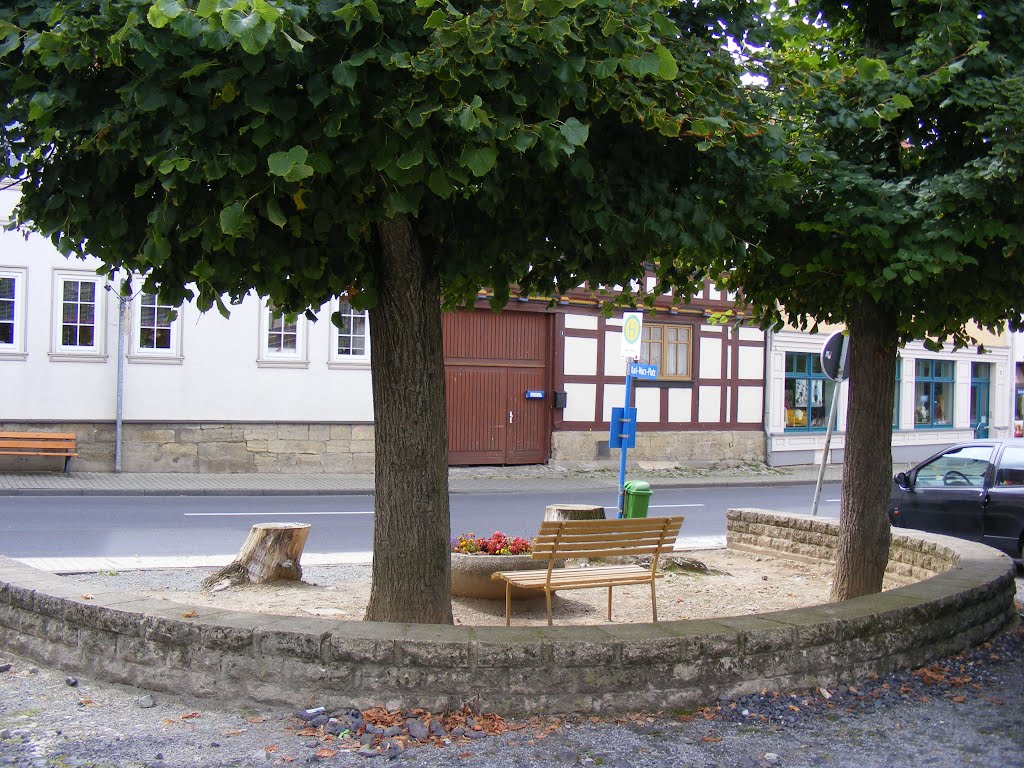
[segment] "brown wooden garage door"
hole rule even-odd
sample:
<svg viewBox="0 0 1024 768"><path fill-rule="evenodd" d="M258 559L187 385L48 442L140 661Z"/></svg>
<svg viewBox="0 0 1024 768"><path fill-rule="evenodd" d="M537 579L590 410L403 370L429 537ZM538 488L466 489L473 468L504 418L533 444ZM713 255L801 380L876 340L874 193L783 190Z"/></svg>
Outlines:
<svg viewBox="0 0 1024 768"><path fill-rule="evenodd" d="M495 465L545 463L549 457L551 420L549 351L550 347L550 318L542 313L511 312L493 313L485 309L444 315L443 322L450 465ZM526 399L527 390L544 391L544 399Z"/></svg>

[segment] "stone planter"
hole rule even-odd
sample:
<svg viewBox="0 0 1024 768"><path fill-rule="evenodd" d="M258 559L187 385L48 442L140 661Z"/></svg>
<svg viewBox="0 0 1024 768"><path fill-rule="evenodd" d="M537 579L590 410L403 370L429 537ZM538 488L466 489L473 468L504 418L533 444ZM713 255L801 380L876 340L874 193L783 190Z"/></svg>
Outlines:
<svg viewBox="0 0 1024 768"><path fill-rule="evenodd" d="M505 582L491 579L491 574L502 571L539 569L546 567L546 562L541 560L533 560L529 554L513 555L464 554L452 552L451 557L451 596L461 597L505 600ZM513 588L511 595L513 600L533 599L544 596L543 590L532 590ZM555 568L564 567L564 561L555 561Z"/></svg>

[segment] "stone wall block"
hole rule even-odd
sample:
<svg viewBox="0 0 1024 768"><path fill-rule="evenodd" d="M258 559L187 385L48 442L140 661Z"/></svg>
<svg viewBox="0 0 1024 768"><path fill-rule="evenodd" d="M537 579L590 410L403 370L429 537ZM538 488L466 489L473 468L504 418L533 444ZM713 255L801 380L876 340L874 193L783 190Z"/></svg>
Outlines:
<svg viewBox="0 0 1024 768"><path fill-rule="evenodd" d="M165 644L139 638L127 637L122 635L117 637L116 652L118 658L129 664L136 664L144 666L163 666L167 665L169 647Z"/></svg>
<svg viewBox="0 0 1024 768"><path fill-rule="evenodd" d="M309 424L286 424L282 423L277 426L278 432L277 437L282 440L291 441L289 440L301 441L305 441L309 440Z"/></svg>
<svg viewBox="0 0 1024 768"><path fill-rule="evenodd" d="M551 661L557 666L569 668L576 667L593 667L599 665L609 665L616 661L615 655L616 645L606 640L591 641L581 640L574 642L554 642L549 644Z"/></svg>
<svg viewBox="0 0 1024 768"><path fill-rule="evenodd" d="M254 640L261 655L265 657L281 657L294 658L310 661L319 661L328 659L326 648L329 644L330 632L325 629L302 631L301 627L287 630L277 628L255 630Z"/></svg>
<svg viewBox="0 0 1024 768"><path fill-rule="evenodd" d="M407 642L399 641L396 643L397 661L400 665L435 667L439 666L452 667L467 667L470 659L470 650L467 642L443 642L417 641Z"/></svg>
<svg viewBox="0 0 1024 768"><path fill-rule="evenodd" d="M543 643L539 638L532 641L522 641L511 638L508 642L494 641L477 641L474 645L471 653L475 658L475 665L482 669L487 669L505 667L536 667L545 664L545 656Z"/></svg>
<svg viewBox="0 0 1024 768"><path fill-rule="evenodd" d="M353 424L351 427L351 441L366 441L372 444L374 440L374 424Z"/></svg>

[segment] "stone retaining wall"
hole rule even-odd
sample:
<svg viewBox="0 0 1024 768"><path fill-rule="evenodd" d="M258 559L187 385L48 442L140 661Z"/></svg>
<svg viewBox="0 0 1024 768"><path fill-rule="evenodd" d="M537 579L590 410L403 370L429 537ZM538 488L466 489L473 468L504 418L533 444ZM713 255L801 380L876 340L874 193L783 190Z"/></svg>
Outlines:
<svg viewBox="0 0 1024 768"><path fill-rule="evenodd" d="M374 466L374 428L372 424L203 422L187 423L128 422L122 426L122 469L127 472L176 472L205 474L228 473L372 473ZM62 422L28 423L0 422L0 431L75 432L79 456L71 460L71 471L112 471L114 467L115 424L108 422ZM22 470L62 469L63 459L0 456L0 468Z"/></svg>
<svg viewBox="0 0 1024 768"><path fill-rule="evenodd" d="M540 712L669 710L706 704L721 695L852 681L867 674L914 666L981 641L1014 622L1014 569L1009 559L988 547L945 537L894 532L896 557L924 580L880 594L839 603L767 614L694 621L559 627L480 627L388 624L263 616L157 601L131 595L86 588L0 556L0 648L75 672L152 689L291 705L313 701L342 706L424 707L435 711L468 703L477 709L514 715ZM835 537L835 521L735 509L728 515L729 539L735 546L826 559Z"/></svg>

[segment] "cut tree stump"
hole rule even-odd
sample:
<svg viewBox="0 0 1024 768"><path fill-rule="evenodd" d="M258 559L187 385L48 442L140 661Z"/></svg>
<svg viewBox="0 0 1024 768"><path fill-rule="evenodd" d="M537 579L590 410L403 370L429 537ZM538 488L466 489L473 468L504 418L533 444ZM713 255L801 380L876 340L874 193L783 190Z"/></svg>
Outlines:
<svg viewBox="0 0 1024 768"><path fill-rule="evenodd" d="M554 504L546 506L544 516L544 521L591 520L602 520L606 518L604 507L600 506L577 504Z"/></svg>
<svg viewBox="0 0 1024 768"><path fill-rule="evenodd" d="M302 580L300 560L311 524L293 523L265 523L253 525L238 555L233 562L203 580L201 588L218 591L229 586L266 583L281 580Z"/></svg>

